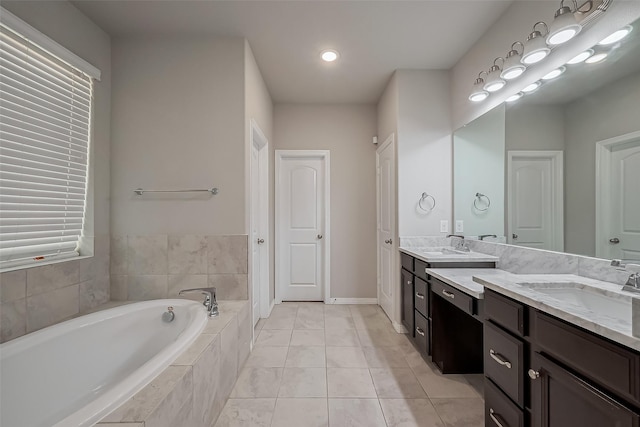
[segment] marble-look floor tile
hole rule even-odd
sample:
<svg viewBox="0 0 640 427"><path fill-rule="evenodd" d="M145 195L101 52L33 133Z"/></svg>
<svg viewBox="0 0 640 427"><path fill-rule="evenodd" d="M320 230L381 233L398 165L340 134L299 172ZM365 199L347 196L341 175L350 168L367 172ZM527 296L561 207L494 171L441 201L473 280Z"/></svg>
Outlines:
<svg viewBox="0 0 640 427"><path fill-rule="evenodd" d="M247 367L242 370L237 380L230 397L235 398L260 398L277 397L278 391L282 380L283 368L255 368Z"/></svg>
<svg viewBox="0 0 640 427"><path fill-rule="evenodd" d="M255 345L256 347L271 346L288 346L290 342L291 338L291 330L275 330L267 330L261 331L260 335L257 339Z"/></svg>
<svg viewBox="0 0 640 427"><path fill-rule="evenodd" d="M278 397L327 397L327 372L325 368L285 368L283 374L282 382L278 393Z"/></svg>
<svg viewBox="0 0 640 427"><path fill-rule="evenodd" d="M277 401L271 427L324 427L328 426L328 413L327 400L323 398L279 398Z"/></svg>
<svg viewBox="0 0 640 427"><path fill-rule="evenodd" d="M484 427L484 400L479 398L473 399L431 399L432 402L437 412L447 427Z"/></svg>
<svg viewBox="0 0 640 427"><path fill-rule="evenodd" d="M479 396L483 397L484 395L484 383L485 379L483 374L468 374L464 376L466 377L465 378L469 383L476 391L479 395Z"/></svg>
<svg viewBox="0 0 640 427"><path fill-rule="evenodd" d="M325 330L336 330L355 329L355 326L353 320L350 316L348 317L333 317L325 316Z"/></svg>
<svg viewBox="0 0 640 427"><path fill-rule="evenodd" d="M288 347L256 347L248 358L245 366L250 367L284 367L288 351Z"/></svg>
<svg viewBox="0 0 640 427"><path fill-rule="evenodd" d="M229 399L226 404L215 426L220 427L270 427L275 406L276 399L262 398L264 399Z"/></svg>
<svg viewBox="0 0 640 427"><path fill-rule="evenodd" d="M325 368L327 363L325 355L325 348L318 346L291 346L289 349L285 365L287 367L296 367L307 368L320 367Z"/></svg>
<svg viewBox="0 0 640 427"><path fill-rule="evenodd" d="M371 376L368 369L352 368L327 368L328 393L329 397L336 398L373 398L377 397Z"/></svg>
<svg viewBox="0 0 640 427"><path fill-rule="evenodd" d="M360 347L332 347L326 346L327 367L342 368L367 368L367 364L364 353Z"/></svg>
<svg viewBox="0 0 640 427"><path fill-rule="evenodd" d="M255 329L259 331L260 329L261 331L263 327L266 322L266 319L262 318L260 318L255 326Z"/></svg>
<svg viewBox="0 0 640 427"><path fill-rule="evenodd" d="M325 332L326 346L345 347L360 347L360 342L356 330L352 329L344 329L342 330L336 329L332 330L326 330Z"/></svg>
<svg viewBox="0 0 640 427"><path fill-rule="evenodd" d="M290 330L294 328L295 318L294 316L274 317L272 316L267 319L263 327L263 330L272 329L288 329Z"/></svg>
<svg viewBox="0 0 640 427"><path fill-rule="evenodd" d="M433 369L421 367L422 368L412 368L416 377L429 397L430 398L476 398L480 397L478 393L470 383L466 379L463 375L454 374L444 375L438 372Z"/></svg>
<svg viewBox="0 0 640 427"><path fill-rule="evenodd" d="M406 399L415 398L426 398L427 396L410 368L371 368L370 371L378 397L383 398L402 398Z"/></svg>
<svg viewBox="0 0 640 427"><path fill-rule="evenodd" d="M270 318L281 317L287 317L296 316L298 312L298 305L293 305L286 302L281 304L275 305L270 314Z"/></svg>
<svg viewBox="0 0 640 427"><path fill-rule="evenodd" d="M324 329L324 324L325 318L323 312L310 312L303 310L299 310L294 323L294 328L302 330L319 330Z"/></svg>
<svg viewBox="0 0 640 427"><path fill-rule="evenodd" d="M444 424L437 413L429 399L380 399L382 410L388 427L444 427Z"/></svg>
<svg viewBox="0 0 640 427"><path fill-rule="evenodd" d="M325 335L324 330L300 330L294 329L293 332L290 343L291 346L325 346Z"/></svg>
<svg viewBox="0 0 640 427"><path fill-rule="evenodd" d="M329 417L330 427L386 427L384 416L378 399L328 399Z"/></svg>
<svg viewBox="0 0 640 427"><path fill-rule="evenodd" d="M409 366L406 360L405 355L402 349L393 347L363 347L365 357L370 368L408 368Z"/></svg>
<svg viewBox="0 0 640 427"><path fill-rule="evenodd" d="M346 318L351 317L351 311L349 305L324 305L324 312L326 317L336 318L340 317L344 317Z"/></svg>

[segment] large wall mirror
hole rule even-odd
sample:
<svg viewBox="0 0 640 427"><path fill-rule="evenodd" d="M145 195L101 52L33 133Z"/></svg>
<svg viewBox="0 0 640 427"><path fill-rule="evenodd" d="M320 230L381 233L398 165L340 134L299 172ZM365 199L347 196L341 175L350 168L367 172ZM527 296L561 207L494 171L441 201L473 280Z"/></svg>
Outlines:
<svg viewBox="0 0 640 427"><path fill-rule="evenodd" d="M626 38L611 46L594 46L594 53L607 52L608 56L599 62L566 64L561 75L553 79L543 80L539 88L517 100L498 107L454 133L454 221L463 221L465 235L496 234L512 244L610 259L640 260L640 20L632 24L633 30Z"/></svg>

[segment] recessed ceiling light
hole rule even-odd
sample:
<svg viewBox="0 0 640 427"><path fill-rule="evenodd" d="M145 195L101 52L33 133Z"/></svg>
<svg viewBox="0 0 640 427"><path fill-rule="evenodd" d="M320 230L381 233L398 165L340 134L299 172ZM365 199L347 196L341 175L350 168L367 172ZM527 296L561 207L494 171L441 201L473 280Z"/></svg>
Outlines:
<svg viewBox="0 0 640 427"><path fill-rule="evenodd" d="M589 49L577 55L566 63L572 65L580 63L584 61L593 55L594 51L591 49Z"/></svg>
<svg viewBox="0 0 640 427"><path fill-rule="evenodd" d="M600 62L604 60L607 56L607 53L598 53L600 54L596 54L585 60L585 63L591 64Z"/></svg>
<svg viewBox="0 0 640 427"><path fill-rule="evenodd" d="M513 102L518 100L524 96L524 93L522 92L518 92L518 93L511 96L506 99L506 102Z"/></svg>
<svg viewBox="0 0 640 427"><path fill-rule="evenodd" d="M550 72L541 78L544 80L550 80L555 78L563 74L566 69L565 67L560 67Z"/></svg>
<svg viewBox="0 0 640 427"><path fill-rule="evenodd" d="M541 85L542 84L538 81L529 85L522 89L522 92L529 93L530 93L538 89Z"/></svg>
<svg viewBox="0 0 640 427"><path fill-rule="evenodd" d="M338 57L338 52L334 50L325 50L321 53L321 57L324 61L329 62L334 62Z"/></svg>
<svg viewBox="0 0 640 427"><path fill-rule="evenodd" d="M615 43L621 40L625 37L632 31L632 27L631 26L627 26L613 33L602 40L597 44L602 45L607 45Z"/></svg>

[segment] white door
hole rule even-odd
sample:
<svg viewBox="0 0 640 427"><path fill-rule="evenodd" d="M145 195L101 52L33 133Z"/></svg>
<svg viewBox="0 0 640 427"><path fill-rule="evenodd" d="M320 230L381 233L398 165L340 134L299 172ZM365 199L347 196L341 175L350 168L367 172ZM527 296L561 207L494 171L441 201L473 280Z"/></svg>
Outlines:
<svg viewBox="0 0 640 427"><path fill-rule="evenodd" d="M508 158L508 242L516 245L542 249L563 251L563 240L562 169L562 152L516 152L510 151Z"/></svg>
<svg viewBox="0 0 640 427"><path fill-rule="evenodd" d="M626 144L618 149L614 149L611 157L612 165L611 169L612 175L610 179L611 185L611 226L606 244L610 247L610 258L615 259L640 260L640 141L636 141L635 144Z"/></svg>
<svg viewBox="0 0 640 427"><path fill-rule="evenodd" d="M396 283L394 271L394 248L397 243L395 236L395 145L392 134L378 149L376 153L377 181L377 230L378 264L378 302L390 319L394 319L393 309L394 305L394 294L400 291L393 288Z"/></svg>
<svg viewBox="0 0 640 427"><path fill-rule="evenodd" d="M279 293L278 300L285 301L321 301L325 300L325 269L327 260L325 254L328 243L328 221L326 209L328 205L328 187L327 183L328 173L328 152L312 152L301 150L297 151L276 151L277 164L276 205L276 215L278 228L277 235L277 280Z"/></svg>
<svg viewBox="0 0 640 427"><path fill-rule="evenodd" d="M261 275L260 268L261 266L260 253L264 246L264 239L261 234L260 225L260 168L259 149L255 143L252 143L251 158L251 228L250 238L253 240L251 245L252 251L251 258L252 256L252 301L253 325L255 326L260 317L260 281Z"/></svg>

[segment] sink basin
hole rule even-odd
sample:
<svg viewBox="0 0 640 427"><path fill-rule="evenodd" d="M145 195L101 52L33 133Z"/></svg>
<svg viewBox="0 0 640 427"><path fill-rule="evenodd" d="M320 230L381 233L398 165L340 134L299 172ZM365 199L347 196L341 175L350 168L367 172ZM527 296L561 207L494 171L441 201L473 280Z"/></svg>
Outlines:
<svg viewBox="0 0 640 427"><path fill-rule="evenodd" d="M419 248L418 251L426 255L431 256L441 256L445 255L449 256L453 255L454 256L468 256L469 252L458 251L458 250L452 248L442 247L435 247L431 248Z"/></svg>
<svg viewBox="0 0 640 427"><path fill-rule="evenodd" d="M546 282L544 283L519 283L520 286L528 287L536 292L546 295L563 303L580 306L596 313L604 315L627 322L631 322L632 312L632 301L630 297L625 295L607 291L580 283L572 282L568 282L550 283Z"/></svg>

